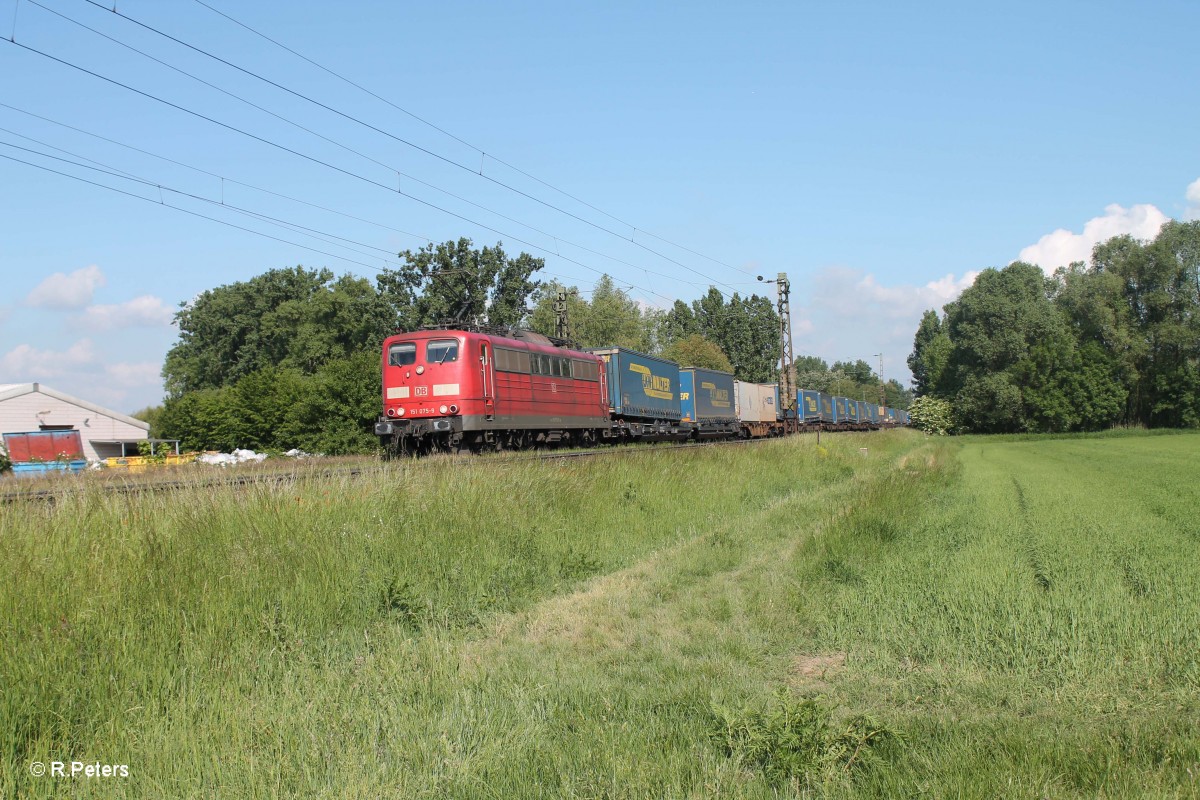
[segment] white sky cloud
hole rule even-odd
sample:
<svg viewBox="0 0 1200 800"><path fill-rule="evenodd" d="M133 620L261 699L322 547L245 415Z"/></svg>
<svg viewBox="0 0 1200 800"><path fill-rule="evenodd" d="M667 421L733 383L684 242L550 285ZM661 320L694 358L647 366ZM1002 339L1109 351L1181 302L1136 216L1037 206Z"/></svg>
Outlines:
<svg viewBox="0 0 1200 800"><path fill-rule="evenodd" d="M929 309L939 311L975 281L978 272L971 271L959 276L950 274L922 285L887 285L874 275L861 270L842 267L829 267L818 273L812 283L813 289L806 305L793 311L793 329L796 355L817 355L829 362L864 359L877 369L876 353L884 353L884 376L908 384L910 377L906 362L922 314Z"/></svg>
<svg viewBox="0 0 1200 800"><path fill-rule="evenodd" d="M76 318L76 322L89 331L105 331L130 327L160 327L170 325L175 311L161 299L150 295L144 295L119 304L101 304L89 306Z"/></svg>
<svg viewBox="0 0 1200 800"><path fill-rule="evenodd" d="M24 301L29 306L52 309L76 309L85 307L91 302L96 289L106 284L106 279L99 266L91 265L69 273L57 272L47 277L33 289Z"/></svg>
<svg viewBox="0 0 1200 800"><path fill-rule="evenodd" d="M155 361L109 363L90 338L82 338L63 350L41 349L29 344L20 344L0 356L0 383L45 382L54 388L126 413L145 406L160 403L162 396L161 362Z"/></svg>
<svg viewBox="0 0 1200 800"><path fill-rule="evenodd" d="M1153 239L1169 218L1156 207L1149 204L1138 204L1127 209L1117 204L1111 204L1105 208L1104 215L1087 220L1079 234L1063 229L1044 235L1037 243L1024 248L1019 253L1019 260L1039 265L1047 274L1051 274L1059 267L1078 261L1090 262L1093 246L1115 236L1128 234L1139 240Z"/></svg>
<svg viewBox="0 0 1200 800"><path fill-rule="evenodd" d="M162 364L155 362L129 363L122 362L107 365L104 370L106 377L123 386L141 387L161 385Z"/></svg>
<svg viewBox="0 0 1200 800"><path fill-rule="evenodd" d="M92 341L87 337L76 342L63 351L42 350L27 344L20 344L0 357L0 383L20 383L50 379L80 371L88 371L96 363L96 355Z"/></svg>
<svg viewBox="0 0 1200 800"><path fill-rule="evenodd" d="M1200 177L1188 186L1186 193L1186 198L1188 206L1185 215L1185 219L1189 221L1200 220Z"/></svg>

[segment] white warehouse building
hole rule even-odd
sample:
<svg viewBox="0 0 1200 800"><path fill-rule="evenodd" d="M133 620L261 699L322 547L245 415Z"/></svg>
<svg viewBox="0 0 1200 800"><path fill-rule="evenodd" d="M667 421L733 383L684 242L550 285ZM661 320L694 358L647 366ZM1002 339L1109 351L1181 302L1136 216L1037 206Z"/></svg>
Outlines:
<svg viewBox="0 0 1200 800"><path fill-rule="evenodd" d="M0 433L15 433L39 431L73 430L80 431L85 458L91 461L138 454L138 443L149 438L149 424L125 414L104 408L88 401L68 395L38 383L0 384Z"/></svg>

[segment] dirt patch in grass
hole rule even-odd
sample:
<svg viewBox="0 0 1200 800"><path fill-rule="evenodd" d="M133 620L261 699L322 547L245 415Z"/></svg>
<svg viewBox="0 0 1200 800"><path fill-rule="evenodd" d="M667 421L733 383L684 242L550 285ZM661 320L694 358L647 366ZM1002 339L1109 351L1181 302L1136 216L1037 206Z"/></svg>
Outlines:
<svg viewBox="0 0 1200 800"><path fill-rule="evenodd" d="M792 662L789 672L790 683L794 688L804 690L820 689L827 685L827 681L844 669L848 655L843 652L823 654L806 654L795 657Z"/></svg>

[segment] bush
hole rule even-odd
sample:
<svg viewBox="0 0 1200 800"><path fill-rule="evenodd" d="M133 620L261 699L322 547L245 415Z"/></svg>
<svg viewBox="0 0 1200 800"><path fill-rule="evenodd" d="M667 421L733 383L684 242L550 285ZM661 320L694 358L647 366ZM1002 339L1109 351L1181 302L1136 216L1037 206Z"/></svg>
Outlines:
<svg viewBox="0 0 1200 800"><path fill-rule="evenodd" d="M914 400L909 409L913 426L929 434L938 435L945 435L953 428L953 410L949 401L939 398L926 395Z"/></svg>
<svg viewBox="0 0 1200 800"><path fill-rule="evenodd" d="M772 779L799 780L812 784L835 772L847 773L867 760L873 747L887 740L900 738L898 733L862 715L851 717L835 727L832 723L832 713L814 699L798 699L782 690L771 703L762 708L744 708L736 711L718 705L713 708L715 735L727 754L748 766L756 767Z"/></svg>

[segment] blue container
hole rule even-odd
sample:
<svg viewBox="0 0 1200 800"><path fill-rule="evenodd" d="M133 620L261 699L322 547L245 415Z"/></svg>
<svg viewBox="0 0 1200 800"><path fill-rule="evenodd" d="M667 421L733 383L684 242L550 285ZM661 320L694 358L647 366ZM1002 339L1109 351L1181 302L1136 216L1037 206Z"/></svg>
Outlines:
<svg viewBox="0 0 1200 800"><path fill-rule="evenodd" d="M852 422L853 420L850 415L850 407L852 403L848 398L842 397L834 397L835 418L834 422L841 424Z"/></svg>
<svg viewBox="0 0 1200 800"><path fill-rule="evenodd" d="M733 423L737 421L734 400L734 379L733 374L694 367L679 368L680 398L682 421L703 425Z"/></svg>
<svg viewBox="0 0 1200 800"><path fill-rule="evenodd" d="M800 407L801 421L806 422L811 422L821 420L820 401L821 393L814 390L801 390L800 395Z"/></svg>
<svg viewBox="0 0 1200 800"><path fill-rule="evenodd" d="M835 408L832 396L824 393L819 393L819 407L820 411L819 420L823 422L834 423L836 420Z"/></svg>
<svg viewBox="0 0 1200 800"><path fill-rule="evenodd" d="M81 459L68 461L26 462L13 463L12 468L15 476L32 477L57 472L64 472L79 473L85 470L87 466L87 461Z"/></svg>
<svg viewBox="0 0 1200 800"><path fill-rule="evenodd" d="M605 364L610 406L614 417L628 419L661 420L677 422L682 418L678 364L669 361L622 348L612 347L592 349L588 351L602 358Z"/></svg>

